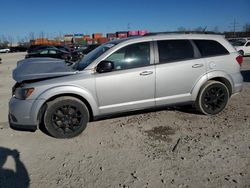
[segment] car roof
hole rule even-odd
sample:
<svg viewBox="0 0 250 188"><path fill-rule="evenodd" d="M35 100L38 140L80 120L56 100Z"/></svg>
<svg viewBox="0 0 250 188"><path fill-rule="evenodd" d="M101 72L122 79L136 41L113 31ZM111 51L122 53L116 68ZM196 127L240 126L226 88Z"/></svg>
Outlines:
<svg viewBox="0 0 250 188"><path fill-rule="evenodd" d="M155 34L147 35L143 36L143 38L154 39L158 40L159 39L207 39L224 38L224 35L212 34L182 34L170 33L168 34Z"/></svg>
<svg viewBox="0 0 250 188"><path fill-rule="evenodd" d="M155 40L172 40L185 39L189 40L193 39L202 40L220 40L225 38L225 36L224 35L212 34L181 34L171 33L165 34L159 33L161 34L151 34L143 36L136 36L125 38L115 40L108 42L117 45L117 44L128 43L139 42L143 42Z"/></svg>

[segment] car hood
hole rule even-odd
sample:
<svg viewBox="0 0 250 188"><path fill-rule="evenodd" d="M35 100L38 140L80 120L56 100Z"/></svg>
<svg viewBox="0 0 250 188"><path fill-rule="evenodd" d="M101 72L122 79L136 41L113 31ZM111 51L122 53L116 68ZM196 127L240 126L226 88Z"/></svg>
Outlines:
<svg viewBox="0 0 250 188"><path fill-rule="evenodd" d="M70 66L67 66L64 60L51 58L28 58L30 59L25 59L17 62L17 66L13 71L13 79L19 83L24 82L22 81L38 80L57 77L69 75L76 74L76 70L75 72Z"/></svg>

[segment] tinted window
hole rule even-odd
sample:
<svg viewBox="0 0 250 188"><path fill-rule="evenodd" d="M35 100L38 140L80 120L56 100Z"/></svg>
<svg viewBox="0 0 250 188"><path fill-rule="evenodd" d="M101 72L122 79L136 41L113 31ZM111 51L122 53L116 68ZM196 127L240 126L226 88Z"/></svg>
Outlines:
<svg viewBox="0 0 250 188"><path fill-rule="evenodd" d="M168 62L181 60L190 59L194 57L194 52L192 44L187 40L167 40L163 41L158 41L159 59L160 63L164 63Z"/></svg>
<svg viewBox="0 0 250 188"><path fill-rule="evenodd" d="M48 50L44 50L39 53L41 54L48 54Z"/></svg>
<svg viewBox="0 0 250 188"><path fill-rule="evenodd" d="M194 41L198 48L200 52L203 57L213 56L220 55L224 55L229 53L221 44L216 41L210 40L194 40Z"/></svg>
<svg viewBox="0 0 250 188"><path fill-rule="evenodd" d="M250 42L249 41L246 45L246 46L250 46Z"/></svg>
<svg viewBox="0 0 250 188"><path fill-rule="evenodd" d="M150 44L148 43L136 43L138 44L133 44L125 47L115 52L106 59L108 61L112 61L114 64L115 71L116 70L126 69L140 67L150 65Z"/></svg>
<svg viewBox="0 0 250 188"><path fill-rule="evenodd" d="M50 50L49 53L52 54L56 54L58 53L54 50Z"/></svg>

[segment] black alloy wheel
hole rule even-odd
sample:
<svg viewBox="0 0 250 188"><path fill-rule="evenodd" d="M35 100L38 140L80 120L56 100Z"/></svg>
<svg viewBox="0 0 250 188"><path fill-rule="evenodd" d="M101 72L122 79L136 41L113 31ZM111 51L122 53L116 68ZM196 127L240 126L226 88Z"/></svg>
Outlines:
<svg viewBox="0 0 250 188"><path fill-rule="evenodd" d="M197 104L197 106L198 110L204 114L208 114L213 115L217 114L223 110L226 106L228 102L229 98L229 93L228 89L223 83L215 81L208 81L202 88L198 97Z"/></svg>
<svg viewBox="0 0 250 188"><path fill-rule="evenodd" d="M87 108L85 104L80 100L76 98L72 97L60 97L52 101L47 103L47 109L45 113L44 120L45 126L49 133L53 136L57 138L71 138L76 136L80 134L86 127L89 120L89 113Z"/></svg>
<svg viewBox="0 0 250 188"><path fill-rule="evenodd" d="M67 132L73 132L78 129L81 125L83 120L83 115L79 109L74 106L70 105L64 105L55 110L53 114L52 115L52 119L53 125L57 131L60 129L65 135Z"/></svg>

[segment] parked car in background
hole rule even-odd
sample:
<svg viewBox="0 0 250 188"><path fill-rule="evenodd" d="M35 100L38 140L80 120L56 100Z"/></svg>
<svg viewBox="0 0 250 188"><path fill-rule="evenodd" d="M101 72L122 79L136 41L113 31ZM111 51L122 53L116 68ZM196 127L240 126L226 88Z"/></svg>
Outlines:
<svg viewBox="0 0 250 188"><path fill-rule="evenodd" d="M2 48L1 50L0 48L0 53L9 53L10 51L10 49L8 48Z"/></svg>
<svg viewBox="0 0 250 188"><path fill-rule="evenodd" d="M227 40L222 36L218 35L192 34L163 34L140 37L121 39L103 44L85 56L82 60L70 67L61 62L56 61L52 62L48 60L41 63L28 62L19 64L13 72L13 77L17 83L13 88L13 95L9 103L9 124L13 127L36 129L41 122L51 135L58 138L67 138L79 135L86 127L88 122L101 116L163 106L191 103L196 107L199 112L208 115L215 115L224 110L231 96L240 92L243 86L243 80L240 70L243 59Z"/></svg>
<svg viewBox="0 0 250 188"><path fill-rule="evenodd" d="M85 55L86 55L101 45L97 44L92 44L87 46L85 47L87 48L82 49L82 53ZM81 50L81 49L80 48L80 50Z"/></svg>
<svg viewBox="0 0 250 188"><path fill-rule="evenodd" d="M28 47L22 46L17 46L15 47L10 47L10 52L26 52L28 49Z"/></svg>
<svg viewBox="0 0 250 188"><path fill-rule="evenodd" d="M53 49L55 48L45 48L47 49L43 49L32 53L28 53L25 57L25 58L40 57L49 57L54 58L63 59L67 61L69 61L71 58L71 54L69 52L57 49L58 48Z"/></svg>
<svg viewBox="0 0 250 188"><path fill-rule="evenodd" d="M69 48L65 46L60 45L56 45L53 47L57 47L55 48L65 51L70 52L73 51Z"/></svg>
<svg viewBox="0 0 250 188"><path fill-rule="evenodd" d="M77 62L75 61L79 60L86 55L92 51L99 46L101 46L97 44L93 44L91 45L90 45L78 48L78 49L71 52L72 60L73 62Z"/></svg>
<svg viewBox="0 0 250 188"><path fill-rule="evenodd" d="M231 38L227 39L232 45L236 42L241 41L245 42L247 39L248 38Z"/></svg>
<svg viewBox="0 0 250 188"><path fill-rule="evenodd" d="M247 41L237 41L233 43L233 45L239 53L243 56L250 55L250 40L245 40Z"/></svg>
<svg viewBox="0 0 250 188"><path fill-rule="evenodd" d="M28 50L27 53L31 53L39 51L45 49L58 49L54 46L48 45L31 45Z"/></svg>

